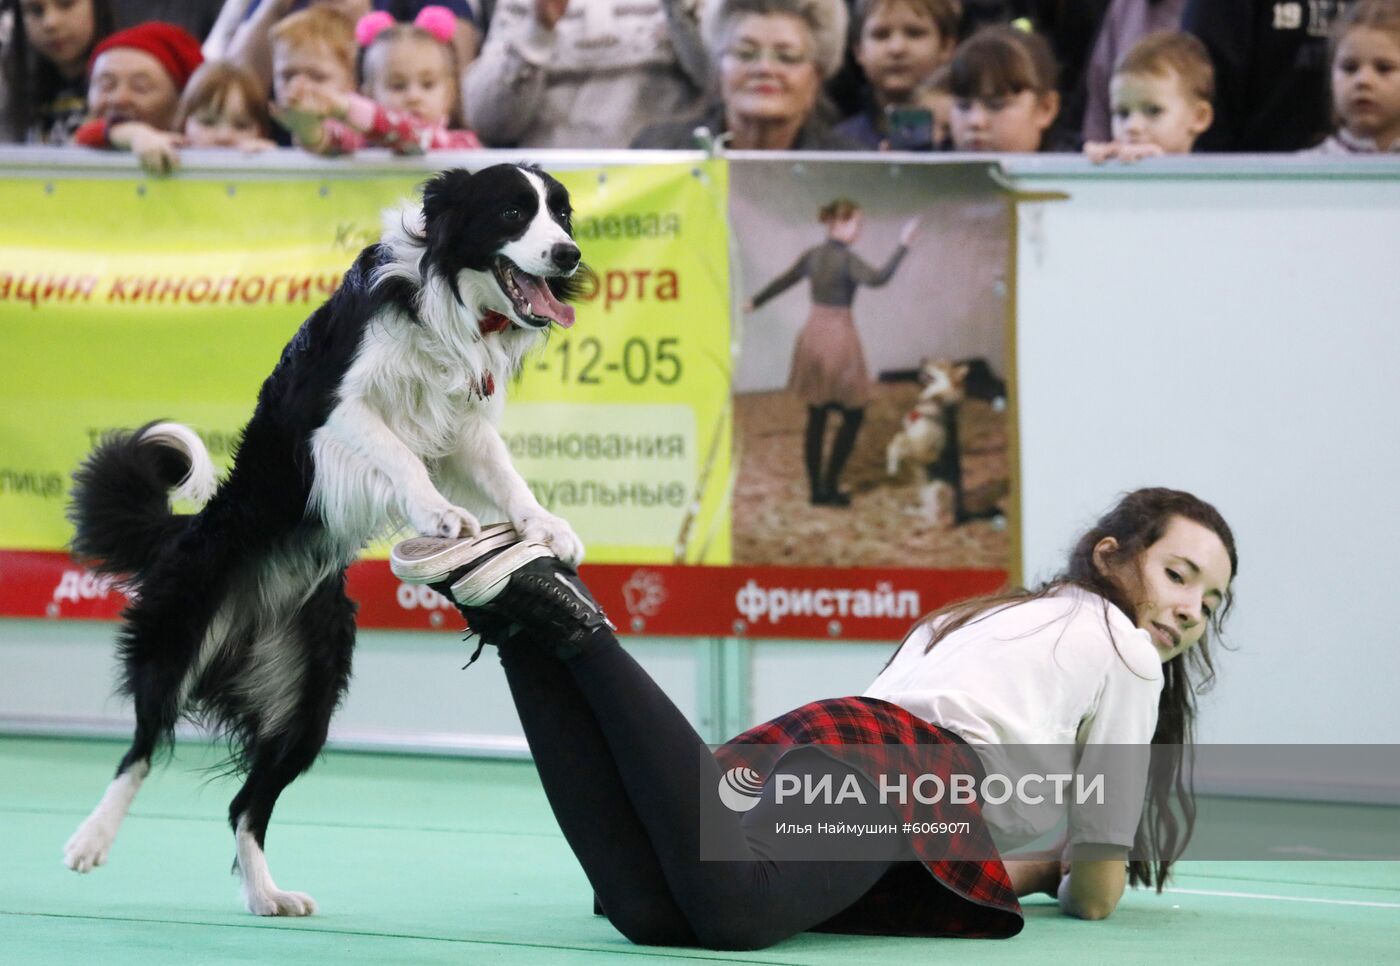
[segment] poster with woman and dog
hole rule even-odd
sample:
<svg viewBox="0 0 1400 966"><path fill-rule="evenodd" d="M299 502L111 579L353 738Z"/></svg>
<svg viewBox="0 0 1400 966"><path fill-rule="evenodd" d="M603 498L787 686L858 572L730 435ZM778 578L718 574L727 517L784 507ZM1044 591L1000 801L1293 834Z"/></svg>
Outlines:
<svg viewBox="0 0 1400 966"><path fill-rule="evenodd" d="M735 338L739 347L734 383L737 478L733 495L734 564L1001 571L1012 570L1007 517L1013 512L1008 301L1013 212L1005 194L981 165L900 165L882 161L820 164L747 160L730 174Z"/></svg>

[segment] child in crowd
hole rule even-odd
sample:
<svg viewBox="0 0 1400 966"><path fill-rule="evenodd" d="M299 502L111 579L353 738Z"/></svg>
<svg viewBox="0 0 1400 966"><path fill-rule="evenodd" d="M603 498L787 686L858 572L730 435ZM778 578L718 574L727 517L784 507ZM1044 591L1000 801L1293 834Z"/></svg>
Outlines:
<svg viewBox="0 0 1400 966"><path fill-rule="evenodd" d="M186 144L194 148L236 148L251 153L265 150L277 146L269 139L271 124L267 102L259 83L251 71L230 61L210 61L201 66L191 78L180 101L176 118L176 129L182 133Z"/></svg>
<svg viewBox="0 0 1400 966"><path fill-rule="evenodd" d="M88 101L91 118L76 131L72 142L80 146L132 151L147 169L161 174L170 171L178 161L177 149L184 139L175 131L175 118L181 92L202 61L198 40L181 28L164 22L148 22L112 34L93 48L89 69Z"/></svg>
<svg viewBox="0 0 1400 966"><path fill-rule="evenodd" d="M1064 136L1051 132L1061 105L1057 85L1058 66L1046 38L1008 25L983 28L957 48L950 65L949 85L953 96L951 131L954 151L1014 153L1074 149L1061 142Z"/></svg>
<svg viewBox="0 0 1400 966"><path fill-rule="evenodd" d="M1085 110L1081 132L1084 141L1112 141L1110 86L1114 73L1128 53L1139 40L1160 30L1180 30L1186 0L1109 0L1085 72Z"/></svg>
<svg viewBox="0 0 1400 966"><path fill-rule="evenodd" d="M309 117L292 105L314 99L355 91L357 49L352 22L327 7L314 6L282 18L271 30L273 74L273 116L291 131L294 142L311 150L318 150L323 136L320 117Z"/></svg>
<svg viewBox="0 0 1400 966"><path fill-rule="evenodd" d="M1190 153L1197 138L1210 127L1213 119L1214 75L1212 63L1202 42L1190 34L1173 31L1160 31L1143 38L1133 47L1113 75L1110 84L1112 142L1086 142L1083 152L1097 164L1113 158L1128 162L1161 155Z"/></svg>
<svg viewBox="0 0 1400 966"><path fill-rule="evenodd" d="M4 44L0 121L0 141L57 145L66 144L87 117L86 76L90 54L95 44L112 32L114 19L111 0L24 0L4 6L13 16L8 40Z"/></svg>
<svg viewBox="0 0 1400 966"><path fill-rule="evenodd" d="M858 0L855 6L856 21L854 55L868 80L867 108L838 125L836 131L871 149L884 146L900 149L929 149L938 141L931 136L932 118L917 96L933 74L952 57L961 11L959 0Z"/></svg>
<svg viewBox="0 0 1400 966"><path fill-rule="evenodd" d="M1331 77L1333 108L1337 126L1335 133L1309 152L1322 155L1339 155L1400 153L1400 0L1360 0L1340 18L1333 32L1331 54Z"/></svg>
<svg viewBox="0 0 1400 966"><path fill-rule="evenodd" d="M365 146L385 146L397 154L421 154L428 150L456 150L481 148L479 138L462 124L456 58L452 42L456 17L444 7L425 7L412 24L396 24L388 13L374 12L361 19L356 28L356 38L363 47L364 96L346 92L293 91L283 122L299 127L298 138L308 149L327 154L344 154Z"/></svg>
<svg viewBox="0 0 1400 966"><path fill-rule="evenodd" d="M275 24L288 15L311 6L319 6L338 13L353 25L373 10L386 11L401 19L408 19L428 5L446 6L455 17L453 44L460 64L464 70L472 61L479 45L483 12L490 12L493 0L439 0L434 5L425 0L226 0L220 21L205 40L205 55L233 60L248 68L266 87L271 84L272 70L270 33Z"/></svg>

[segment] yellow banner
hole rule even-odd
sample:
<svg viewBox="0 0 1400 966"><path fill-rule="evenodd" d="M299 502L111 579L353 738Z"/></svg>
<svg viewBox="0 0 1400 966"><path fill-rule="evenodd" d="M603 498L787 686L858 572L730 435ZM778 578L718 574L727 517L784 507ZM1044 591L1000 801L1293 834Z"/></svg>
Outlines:
<svg viewBox="0 0 1400 966"><path fill-rule="evenodd" d="M299 324L332 292L360 249L378 239L380 211L412 193L423 175L333 180L202 181L77 178L0 178L0 445L0 549L57 550L70 538L63 512L71 472L104 431L168 417L196 427L219 463L227 466L262 382ZM713 163L557 171L574 199L577 238L598 279L569 331L556 333L527 363L521 383L510 386L503 435L540 501L575 525L596 563L729 563L730 351L725 166Z"/></svg>

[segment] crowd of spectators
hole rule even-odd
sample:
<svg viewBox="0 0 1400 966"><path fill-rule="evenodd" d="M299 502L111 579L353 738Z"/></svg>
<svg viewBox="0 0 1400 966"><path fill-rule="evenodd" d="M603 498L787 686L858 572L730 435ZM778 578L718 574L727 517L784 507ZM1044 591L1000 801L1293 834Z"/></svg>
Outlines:
<svg viewBox="0 0 1400 966"><path fill-rule="evenodd" d="M1099 163L1198 151L1370 154L1400 152L1400 0L438 0L0 0L0 141L130 151L153 172L173 169L183 151L211 148L263 151L280 145L333 156L377 146L399 154L481 147L690 148L868 151L1083 152Z"/></svg>

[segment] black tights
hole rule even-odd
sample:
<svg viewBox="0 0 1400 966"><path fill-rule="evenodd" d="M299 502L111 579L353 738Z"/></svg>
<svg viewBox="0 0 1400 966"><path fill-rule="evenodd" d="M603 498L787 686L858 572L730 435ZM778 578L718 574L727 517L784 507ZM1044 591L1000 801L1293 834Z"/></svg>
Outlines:
<svg viewBox="0 0 1400 966"><path fill-rule="evenodd" d="M808 476L812 502L819 503L829 500L833 494L839 494L840 477L854 449L865 414L864 408L842 406L836 402L820 405L809 405L807 425L804 435L804 463ZM842 414L842 421L833 441L828 460L824 458L826 428L828 414L837 411Z"/></svg>
<svg viewBox="0 0 1400 966"><path fill-rule="evenodd" d="M865 838L868 861L802 861L771 858L773 784L770 779L759 805L744 813L726 813L727 822L716 833L722 854L750 856L742 861L701 861L699 790L717 788L722 774L709 749L671 701L610 633L603 629L580 656L564 661L522 634L501 647L501 661L545 791L558 822L614 926L635 944L694 945L717 949L759 949L821 923L856 902L898 860L909 857L902 835ZM819 769L834 776L836 788L852 770L822 755L793 753L782 763L805 757L804 775ZM891 821L885 806L872 802L881 822ZM855 771L870 801L874 788Z"/></svg>

